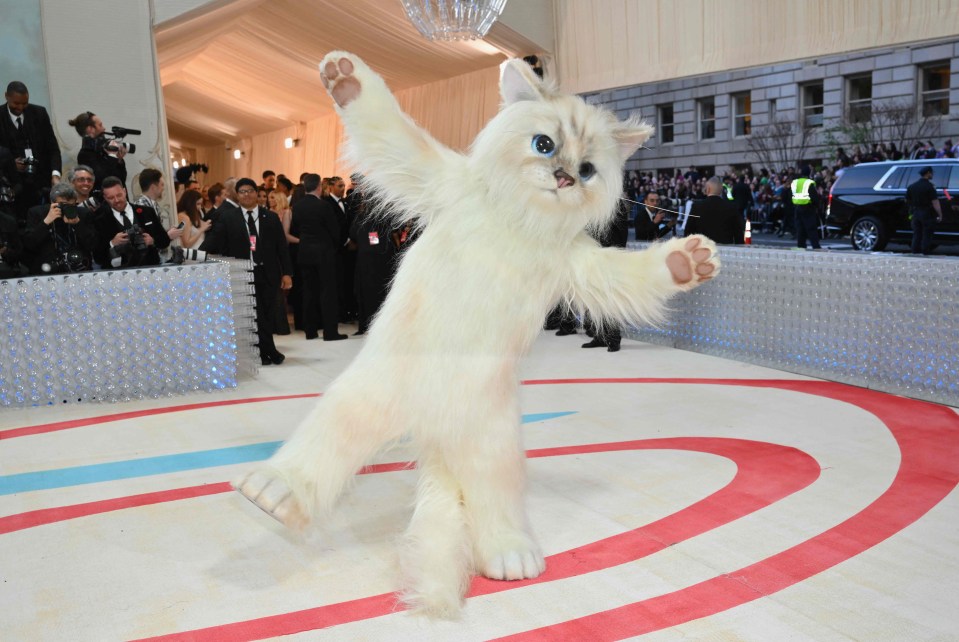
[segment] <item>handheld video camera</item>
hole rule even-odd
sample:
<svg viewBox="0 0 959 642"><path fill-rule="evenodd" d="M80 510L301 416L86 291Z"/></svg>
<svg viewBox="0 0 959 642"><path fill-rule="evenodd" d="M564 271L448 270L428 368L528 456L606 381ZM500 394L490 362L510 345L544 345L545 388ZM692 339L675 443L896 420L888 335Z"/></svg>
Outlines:
<svg viewBox="0 0 959 642"><path fill-rule="evenodd" d="M118 126L111 127L111 133L104 133L98 140L99 144L105 152L115 152L122 148L129 154L135 153L137 147L132 143L127 143L122 140L127 136L132 135L136 136L141 135L142 131Z"/></svg>

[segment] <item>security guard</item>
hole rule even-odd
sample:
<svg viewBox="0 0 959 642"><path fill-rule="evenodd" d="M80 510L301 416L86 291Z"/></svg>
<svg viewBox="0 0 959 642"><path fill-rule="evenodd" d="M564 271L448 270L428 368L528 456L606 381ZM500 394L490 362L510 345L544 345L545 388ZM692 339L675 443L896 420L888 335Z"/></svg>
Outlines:
<svg viewBox="0 0 959 642"><path fill-rule="evenodd" d="M819 235L819 219L818 215L820 200L814 180L806 176L794 179L791 184L792 202L794 211L797 243L798 248L806 249L807 236L813 249L821 249Z"/></svg>

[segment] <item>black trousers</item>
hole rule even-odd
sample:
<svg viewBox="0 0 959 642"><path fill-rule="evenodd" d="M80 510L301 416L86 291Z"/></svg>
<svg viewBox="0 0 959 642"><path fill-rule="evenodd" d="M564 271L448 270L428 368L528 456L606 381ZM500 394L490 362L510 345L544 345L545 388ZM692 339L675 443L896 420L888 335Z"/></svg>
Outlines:
<svg viewBox="0 0 959 642"><path fill-rule="evenodd" d="M271 284L267 278L262 267L256 266L254 270L254 282L256 305L256 319L259 349L261 356L268 356L277 352L273 338L274 318L279 288L276 284Z"/></svg>
<svg viewBox="0 0 959 642"><path fill-rule="evenodd" d="M818 216L814 208L810 206L800 206L795 208L796 222L796 230L797 246L800 248L806 248L807 238L814 249L820 249L819 237Z"/></svg>
<svg viewBox="0 0 959 642"><path fill-rule="evenodd" d="M300 266L302 282L303 329L307 336L312 336L318 334L318 330L322 327L324 338L332 338L338 334L338 318L339 308L338 303L337 274L330 264L335 262L305 264Z"/></svg>
<svg viewBox="0 0 959 642"><path fill-rule="evenodd" d="M931 254L932 250L934 232L935 234L937 220L935 214L913 213L912 218L911 225L913 232L911 247L913 253Z"/></svg>

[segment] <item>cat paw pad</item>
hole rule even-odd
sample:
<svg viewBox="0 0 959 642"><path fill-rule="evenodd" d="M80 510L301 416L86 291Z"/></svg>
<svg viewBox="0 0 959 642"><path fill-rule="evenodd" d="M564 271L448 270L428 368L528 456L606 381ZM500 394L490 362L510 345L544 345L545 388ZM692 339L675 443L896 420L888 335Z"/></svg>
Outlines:
<svg viewBox="0 0 959 642"><path fill-rule="evenodd" d="M362 88L360 81L355 75L356 65L351 55L340 52L335 52L327 55L320 64L322 82L338 106L345 107L360 95Z"/></svg>
<svg viewBox="0 0 959 642"><path fill-rule="evenodd" d="M681 247L669 253L666 258L666 263L674 281L677 285L685 287L693 287L716 276L719 271L719 263L714 242L701 235L694 235L680 242Z"/></svg>
<svg viewBox="0 0 959 642"><path fill-rule="evenodd" d="M302 530L309 521L286 482L279 477L262 470L255 470L232 484L234 489L266 513L289 528L296 530Z"/></svg>

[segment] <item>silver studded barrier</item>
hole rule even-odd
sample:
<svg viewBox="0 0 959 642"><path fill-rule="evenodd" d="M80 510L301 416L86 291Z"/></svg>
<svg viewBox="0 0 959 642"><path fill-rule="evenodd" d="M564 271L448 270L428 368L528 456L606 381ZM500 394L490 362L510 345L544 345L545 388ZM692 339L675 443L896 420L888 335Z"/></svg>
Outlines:
<svg viewBox="0 0 959 642"><path fill-rule="evenodd" d="M627 328L626 335L639 340L949 405L959 407L959 263L956 259L845 252L824 252L720 246L722 273L716 279L673 299L668 323L663 328ZM636 250L645 244L630 244Z"/></svg>
<svg viewBox="0 0 959 642"><path fill-rule="evenodd" d="M219 260L190 264L0 280L0 407L22 407L84 402L113 402L152 397L156 398L235 387L239 376L256 375L255 326L249 261Z"/></svg>

